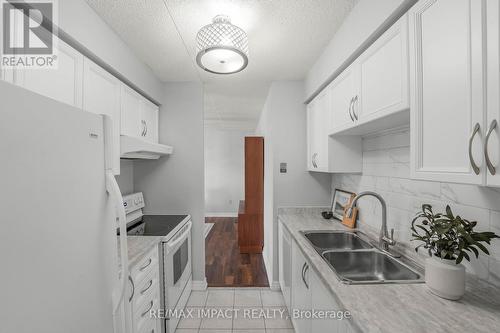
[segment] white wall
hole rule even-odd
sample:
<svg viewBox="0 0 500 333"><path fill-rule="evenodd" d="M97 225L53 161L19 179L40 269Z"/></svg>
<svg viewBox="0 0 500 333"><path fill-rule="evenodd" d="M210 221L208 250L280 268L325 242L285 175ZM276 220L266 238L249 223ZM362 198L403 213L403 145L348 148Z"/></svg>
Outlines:
<svg viewBox="0 0 500 333"><path fill-rule="evenodd" d="M203 87L201 83L187 82L181 83L166 83L164 89L164 103L161 108L159 130L160 142L174 146L174 151L171 156L152 161L134 161L134 186L136 191L143 191L146 203L145 214L191 214L193 223L192 243L193 261L193 280L198 281L205 281L204 202L204 132L203 109Z"/></svg>
<svg viewBox="0 0 500 333"><path fill-rule="evenodd" d="M120 188L122 195L130 194L134 192L134 162L131 160L120 160L120 175L116 175L116 179Z"/></svg>
<svg viewBox="0 0 500 333"><path fill-rule="evenodd" d="M254 134L249 125L244 128L229 126L219 123L205 122L205 210L207 216L237 216L239 200L244 200L244 137Z"/></svg>
<svg viewBox="0 0 500 333"><path fill-rule="evenodd" d="M272 84L256 130L256 135L264 136L265 143L264 212L264 258L270 279L270 283L278 281L278 256L277 207L294 206L328 206L330 202L330 188L331 178L330 174L311 173L307 171L307 164L306 109L303 103L304 97L304 85L302 81L279 81ZM288 172L284 174L279 173L280 162L286 162L288 166Z"/></svg>
<svg viewBox="0 0 500 333"><path fill-rule="evenodd" d="M352 62L351 58L354 53L363 51L368 45L366 42L373 38L372 36L395 20L392 16L397 15L416 2L416 0L360 0L345 20L321 55L309 71L306 78L306 98L310 97L331 76L341 67L347 62Z"/></svg>
<svg viewBox="0 0 500 333"><path fill-rule="evenodd" d="M387 202L388 210L388 228L395 228L395 238L404 252L418 260L422 260L422 256L416 256L414 248L418 243L410 242L411 236L410 228L412 219L424 203L432 204L435 212L443 212L446 205L450 205L454 213L470 220L477 220L480 231L486 231L490 230L500 235L500 189L496 189L476 186L414 180L410 180L410 138L408 129L402 129L391 133L380 134L369 137L363 138L363 175L334 175L332 179L332 188L337 187L357 193L367 190L375 191L381 194ZM490 249L491 256L480 255L479 260L473 259L471 264L467 264L468 270L481 278L500 286L500 240L494 240ZM378 234L381 224L381 213L380 204L374 198L364 197L359 201L360 207L360 228Z"/></svg>
<svg viewBox="0 0 500 333"><path fill-rule="evenodd" d="M59 11L59 27L73 38L83 45L103 61L120 73L133 83L152 97L161 102L163 91L163 86L159 79L155 77L151 69L138 59L133 52L119 37L94 11L84 0L64 0L58 1Z"/></svg>

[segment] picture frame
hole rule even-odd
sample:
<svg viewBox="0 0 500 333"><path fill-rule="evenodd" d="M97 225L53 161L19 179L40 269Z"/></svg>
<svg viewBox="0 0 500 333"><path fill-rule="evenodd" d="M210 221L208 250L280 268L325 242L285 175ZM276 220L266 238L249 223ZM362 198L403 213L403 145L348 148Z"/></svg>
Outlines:
<svg viewBox="0 0 500 333"><path fill-rule="evenodd" d="M333 217L338 220L342 221L344 216L345 210L346 208L354 198L356 194L352 192L347 191L340 189L335 189L331 210L332 210Z"/></svg>

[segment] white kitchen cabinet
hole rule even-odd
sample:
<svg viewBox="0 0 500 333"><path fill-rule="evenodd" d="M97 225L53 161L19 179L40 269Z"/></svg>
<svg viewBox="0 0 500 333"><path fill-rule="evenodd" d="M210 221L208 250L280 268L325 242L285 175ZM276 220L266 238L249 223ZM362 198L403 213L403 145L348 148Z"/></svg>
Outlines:
<svg viewBox="0 0 500 333"><path fill-rule="evenodd" d="M337 312L342 310L336 302L331 294L323 284L323 282L314 273L311 277L311 295L313 302L313 309L321 311L333 311ZM311 325L311 332L325 332L338 333L341 325L341 320L334 318L326 318L324 319L312 320Z"/></svg>
<svg viewBox="0 0 500 333"><path fill-rule="evenodd" d="M57 41L57 60L58 62L57 69L19 69L13 71L13 83L37 93L64 103L80 108L82 107L82 99L83 67L84 56L61 40Z"/></svg>
<svg viewBox="0 0 500 333"><path fill-rule="evenodd" d="M144 138L146 140L154 143L158 143L158 137L159 115L159 110L158 106L147 100L143 99L141 112L145 127Z"/></svg>
<svg viewBox="0 0 500 333"><path fill-rule="evenodd" d="M292 311L307 311L312 309L311 290L310 288L311 284L311 268L308 262L305 258L297 244L293 241L292 250L292 298L291 307L292 313L290 313L295 330L298 333L307 333L311 332L311 319L306 316L296 316Z"/></svg>
<svg viewBox="0 0 500 333"><path fill-rule="evenodd" d="M121 135L126 135L134 137L142 137L144 132L144 124L142 121L142 114L141 110L142 106L142 97L135 91L124 84L121 84Z"/></svg>
<svg viewBox="0 0 500 333"><path fill-rule="evenodd" d="M353 64L337 77L326 89L331 90L331 104L332 114L330 128L330 133L334 133L347 128L354 127L356 123L359 119L353 107L357 102L357 98L359 99L358 83L359 79L358 66Z"/></svg>
<svg viewBox="0 0 500 333"><path fill-rule="evenodd" d="M486 4L487 36L487 123L485 129L485 146L484 150L485 154L487 170L487 185L492 186L500 186L500 4L498 0L487 0Z"/></svg>
<svg viewBox="0 0 500 333"><path fill-rule="evenodd" d="M128 323L129 327L129 332L145 332L143 333L161 332L161 320L150 317L149 310L156 310L160 309L160 284L159 251L156 246L147 254L134 266L130 269L128 298L125 306L130 313L131 322Z"/></svg>
<svg viewBox="0 0 500 333"><path fill-rule="evenodd" d="M120 173L120 95L120 89L121 83L118 79L90 60L85 57L84 62L83 87L83 109L97 114L104 114L110 116L113 122L113 171L116 175Z"/></svg>
<svg viewBox="0 0 500 333"><path fill-rule="evenodd" d="M121 135L125 135L140 138L154 143L158 143L158 135L159 107L149 101L127 86L123 84L121 86Z"/></svg>
<svg viewBox="0 0 500 333"><path fill-rule="evenodd" d="M411 122L411 169L413 178L438 181L477 184L484 184L486 171L482 146L485 133L484 75L483 28L483 1L463 0L420 0L409 12L410 68Z"/></svg>
<svg viewBox="0 0 500 333"><path fill-rule="evenodd" d="M359 57L355 64L358 66L359 78L359 95L356 95L353 103L352 112L356 120L360 123L366 123L377 119L381 119L389 115L400 111L409 109L408 55L408 17L405 15L391 27Z"/></svg>
<svg viewBox="0 0 500 333"><path fill-rule="evenodd" d="M361 137L353 136L343 136L333 137L329 135L332 114L332 89L327 88L314 99L307 107L307 136L308 144L307 163L309 171L333 173L356 173L362 171L362 146Z"/></svg>
<svg viewBox="0 0 500 333"><path fill-rule="evenodd" d="M288 231L280 221L278 230L279 236L279 280L280 286L285 302L286 307L289 309L291 308L291 294L292 272L292 241L291 236Z"/></svg>
<svg viewBox="0 0 500 333"><path fill-rule="evenodd" d="M308 161L310 171L326 171L328 167L328 135L327 131L328 105L328 100L329 96L328 91L324 91L313 102L308 105L307 110L308 138L309 156Z"/></svg>

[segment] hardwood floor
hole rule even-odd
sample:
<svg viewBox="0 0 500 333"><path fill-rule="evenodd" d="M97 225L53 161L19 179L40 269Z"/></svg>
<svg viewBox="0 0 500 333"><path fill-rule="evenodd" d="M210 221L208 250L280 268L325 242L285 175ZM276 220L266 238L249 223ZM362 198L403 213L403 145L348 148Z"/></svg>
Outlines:
<svg viewBox="0 0 500 333"><path fill-rule="evenodd" d="M210 217L205 220L206 223L215 223L206 240L206 272L207 282L209 287L268 287L269 285L265 268L262 254L240 254L238 246L238 229L237 218L219 217Z"/></svg>

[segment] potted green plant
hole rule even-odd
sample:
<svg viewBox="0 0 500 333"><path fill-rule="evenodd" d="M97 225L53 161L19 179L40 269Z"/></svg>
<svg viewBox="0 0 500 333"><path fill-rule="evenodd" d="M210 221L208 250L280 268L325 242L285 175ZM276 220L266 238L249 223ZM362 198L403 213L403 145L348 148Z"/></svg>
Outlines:
<svg viewBox="0 0 500 333"><path fill-rule="evenodd" d="M445 214L441 213L434 214L431 205L423 204L422 209L413 220L411 226L413 241L423 242L414 249L418 252L423 246L428 252L430 258L426 259L425 270L425 281L431 292L443 298L454 300L460 299L465 291L465 267L461 263L465 257L470 262L470 254L478 257L480 250L489 256L488 250L483 243L490 244L490 240L500 237L492 232L474 232L477 222L467 220L453 214L451 208L447 205Z"/></svg>

